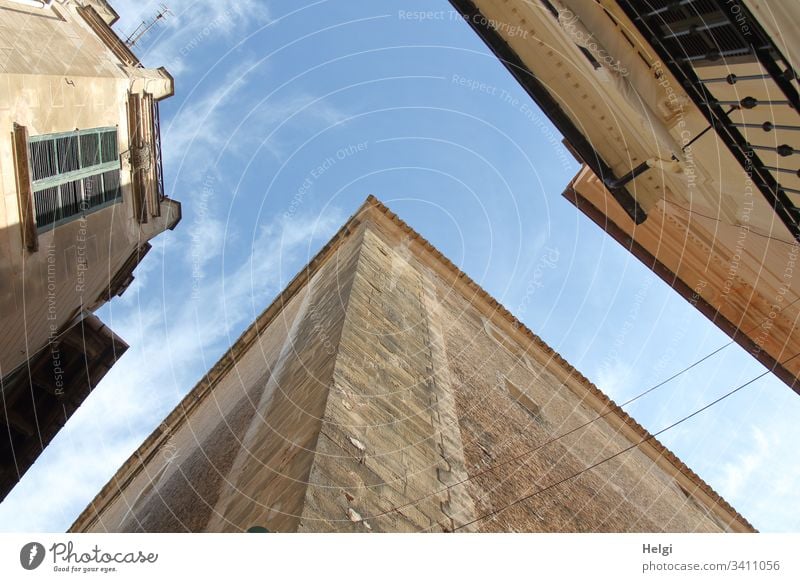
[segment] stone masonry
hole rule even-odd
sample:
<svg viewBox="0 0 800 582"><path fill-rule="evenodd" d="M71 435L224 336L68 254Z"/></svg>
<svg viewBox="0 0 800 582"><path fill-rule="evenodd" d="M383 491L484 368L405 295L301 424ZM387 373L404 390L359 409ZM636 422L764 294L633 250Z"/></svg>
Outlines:
<svg viewBox="0 0 800 582"><path fill-rule="evenodd" d="M292 532L551 531L752 531L753 527L686 466L465 275L372 196L331 241L287 287L105 486L72 527L72 531L245 531L253 527ZM589 470L584 469L636 443L642 444Z"/></svg>

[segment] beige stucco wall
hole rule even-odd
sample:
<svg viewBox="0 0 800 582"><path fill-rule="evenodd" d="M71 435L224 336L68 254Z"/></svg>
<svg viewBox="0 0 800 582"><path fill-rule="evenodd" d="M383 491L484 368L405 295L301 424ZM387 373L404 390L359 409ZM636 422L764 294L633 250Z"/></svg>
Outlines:
<svg viewBox="0 0 800 582"><path fill-rule="evenodd" d="M122 155L128 148L127 96L132 80L113 55L72 6L55 5L49 9L36 9L0 0L0 153L0 280L0 309L5 331L0 340L0 375L7 375L47 342L52 326L59 330L81 309L95 309L100 294L120 267L136 248L163 230L174 216L166 216L140 226L133 218L130 166L124 158L121 172L122 202L88 214L85 221L77 219L39 235L39 251L31 253L23 248L12 139L14 124L26 126L29 136L117 125L119 150Z"/></svg>

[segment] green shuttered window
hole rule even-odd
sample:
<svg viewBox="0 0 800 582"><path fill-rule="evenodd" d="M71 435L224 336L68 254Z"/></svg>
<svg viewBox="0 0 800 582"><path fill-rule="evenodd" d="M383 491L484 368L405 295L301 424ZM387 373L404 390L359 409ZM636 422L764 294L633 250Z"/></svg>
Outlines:
<svg viewBox="0 0 800 582"><path fill-rule="evenodd" d="M28 141L30 170L34 197L34 209L37 229L55 226L84 215L93 210L121 201L120 172L117 132L115 126L63 133L31 136Z"/></svg>

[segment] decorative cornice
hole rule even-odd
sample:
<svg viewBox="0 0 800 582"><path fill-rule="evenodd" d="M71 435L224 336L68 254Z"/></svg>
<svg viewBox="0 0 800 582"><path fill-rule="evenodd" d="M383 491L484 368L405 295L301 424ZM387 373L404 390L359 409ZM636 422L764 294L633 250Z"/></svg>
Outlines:
<svg viewBox="0 0 800 582"><path fill-rule="evenodd" d="M138 58L120 38L115 33L93 6L88 5L77 7L77 11L89 26L109 49L123 64L136 67L140 66L140 62Z"/></svg>

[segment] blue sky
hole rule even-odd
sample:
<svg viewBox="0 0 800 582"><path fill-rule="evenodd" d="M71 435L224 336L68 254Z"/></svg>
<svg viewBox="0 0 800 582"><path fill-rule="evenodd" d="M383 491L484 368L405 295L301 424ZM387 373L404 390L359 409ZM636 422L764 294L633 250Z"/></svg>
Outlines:
<svg viewBox="0 0 800 582"><path fill-rule="evenodd" d="M176 95L160 105L167 194L183 202L183 220L176 230L159 236L127 292L98 313L131 347L0 506L0 531L64 531L122 463L250 323L370 193L376 195L615 400L622 402L728 342L728 338L559 195L579 167L560 144L561 136L445 0L404 1L402 11L390 3L358 1L339 2L171 0L172 17L138 44L136 51L148 66L166 66L176 78ZM661 437L662 441L762 531L800 531L800 469L795 444L799 438L800 398L770 375ZM735 345L627 408L630 413L653 433L764 371L749 355ZM115 28L124 36L158 9L155 2L113 1L122 18ZM415 10L442 11L442 19L418 21L402 13Z"/></svg>

